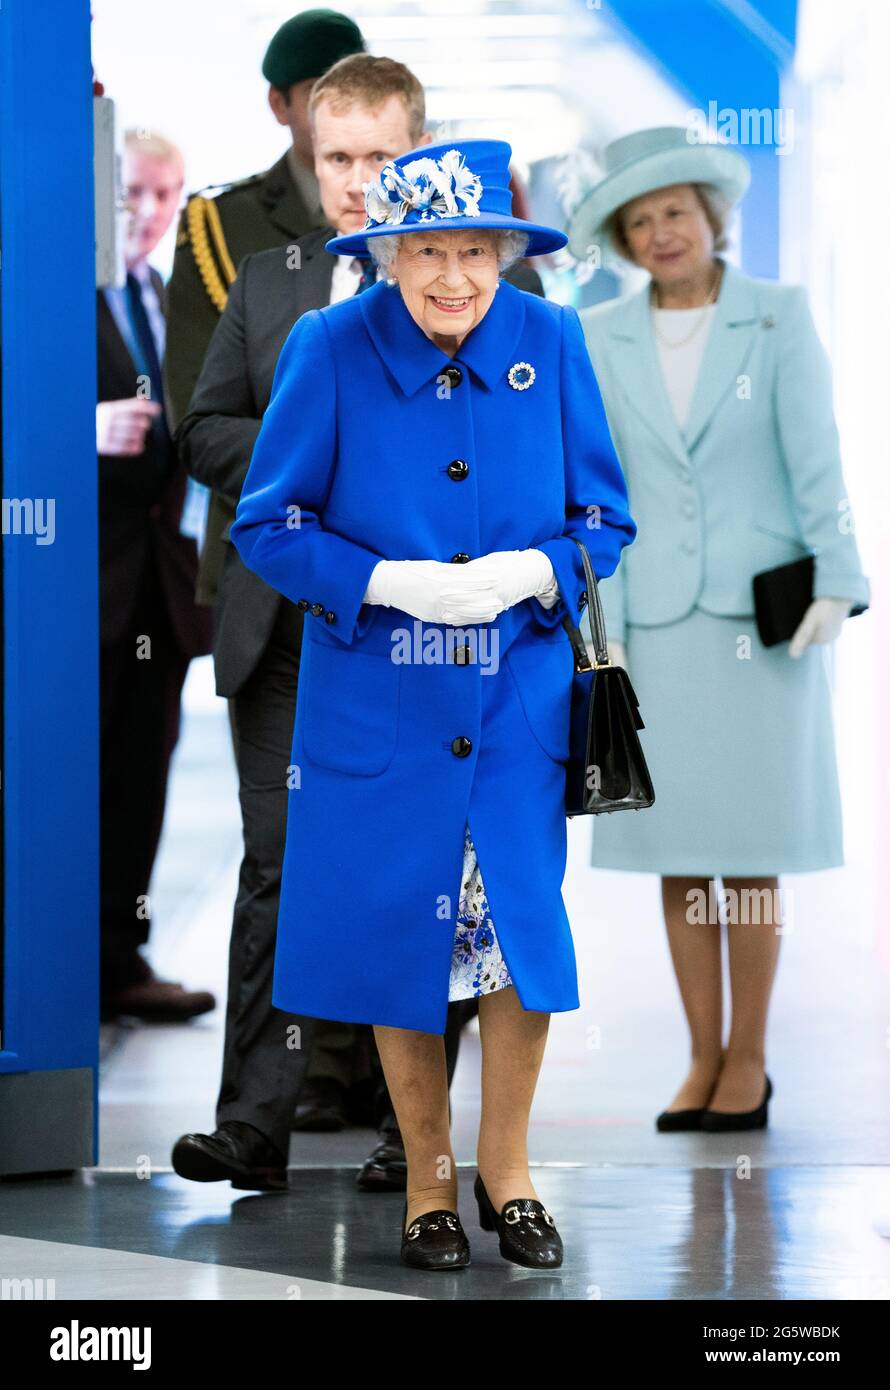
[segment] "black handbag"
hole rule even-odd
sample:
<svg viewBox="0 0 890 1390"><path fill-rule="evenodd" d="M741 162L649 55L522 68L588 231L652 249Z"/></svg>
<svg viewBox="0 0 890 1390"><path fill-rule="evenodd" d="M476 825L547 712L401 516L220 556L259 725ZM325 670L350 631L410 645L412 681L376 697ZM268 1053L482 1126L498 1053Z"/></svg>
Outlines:
<svg viewBox="0 0 890 1390"><path fill-rule="evenodd" d="M575 665L571 696L569 751L566 773L565 809L567 817L651 807L656 796L637 732L644 727L630 678L624 668L614 665L608 657L605 623L596 580L586 547L578 540L587 584L587 613L595 659L592 665L582 633L568 614L562 621L574 649Z"/></svg>
<svg viewBox="0 0 890 1390"><path fill-rule="evenodd" d="M756 624L761 642L768 648L792 637L812 601L814 577L814 558L810 555L753 576L752 582Z"/></svg>
<svg viewBox="0 0 890 1390"><path fill-rule="evenodd" d="M814 559L811 554L799 559L754 575L752 580L756 623L760 639L765 647L773 646L792 638L814 596ZM855 604L848 616L856 616L867 610L867 605Z"/></svg>

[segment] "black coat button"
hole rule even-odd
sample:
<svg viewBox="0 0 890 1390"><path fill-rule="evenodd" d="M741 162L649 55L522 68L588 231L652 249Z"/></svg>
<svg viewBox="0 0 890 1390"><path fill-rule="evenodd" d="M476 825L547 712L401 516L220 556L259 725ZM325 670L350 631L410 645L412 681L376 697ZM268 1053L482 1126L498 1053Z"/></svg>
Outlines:
<svg viewBox="0 0 890 1390"><path fill-rule="evenodd" d="M326 611L324 617L325 615L325 621L329 624L335 622L335 613L332 611Z"/></svg>
<svg viewBox="0 0 890 1390"><path fill-rule="evenodd" d="M310 608L310 612L315 616L320 616L324 611L323 605L320 603L313 603Z"/></svg>
<svg viewBox="0 0 890 1390"><path fill-rule="evenodd" d="M460 368L452 365L445 368L441 374L448 380L452 388L459 386L463 379L463 374Z"/></svg>
<svg viewBox="0 0 890 1390"><path fill-rule="evenodd" d="M304 599L300 599L297 604L298 608L303 611L306 611L309 607L308 600Z"/></svg>
<svg viewBox="0 0 890 1390"><path fill-rule="evenodd" d="M451 557L451 563L458 564L468 563L471 559L470 555L464 552L458 552Z"/></svg>
<svg viewBox="0 0 890 1390"><path fill-rule="evenodd" d="M469 644L465 644L455 648L453 654L453 658L454 664L463 665L469 665L472 660L472 652Z"/></svg>
<svg viewBox="0 0 890 1390"><path fill-rule="evenodd" d="M451 749L454 755L458 757L465 757L471 752L472 748L471 740L464 736L456 737L452 742Z"/></svg>
<svg viewBox="0 0 890 1390"><path fill-rule="evenodd" d="M586 590L583 590L579 596L578 605L579 611L583 610L588 601L588 595Z"/></svg>
<svg viewBox="0 0 890 1390"><path fill-rule="evenodd" d="M467 477L469 470L468 464L462 459L456 459L449 464L446 471L452 480L459 481L463 480Z"/></svg>

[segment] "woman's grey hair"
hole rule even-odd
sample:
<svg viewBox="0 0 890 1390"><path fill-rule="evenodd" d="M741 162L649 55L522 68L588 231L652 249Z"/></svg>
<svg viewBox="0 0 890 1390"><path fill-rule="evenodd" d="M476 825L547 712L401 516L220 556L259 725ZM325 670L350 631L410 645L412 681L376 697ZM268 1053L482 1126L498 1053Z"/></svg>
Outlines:
<svg viewBox="0 0 890 1390"><path fill-rule="evenodd" d="M699 199L714 236L714 249L719 252L727 249L729 243L727 228L732 209L731 201L714 185L693 181L690 185ZM625 204L614 212L607 221L605 229L615 248L623 258L631 263L635 262L624 232L623 214L628 205Z"/></svg>
<svg viewBox="0 0 890 1390"><path fill-rule="evenodd" d="M530 238L528 234L517 229L483 229L485 235L495 238L499 274L503 274L508 268L525 255ZM382 273L388 276L394 264L402 237L413 233L397 233L368 238L367 244L369 253ZM448 230L443 227L436 230Z"/></svg>

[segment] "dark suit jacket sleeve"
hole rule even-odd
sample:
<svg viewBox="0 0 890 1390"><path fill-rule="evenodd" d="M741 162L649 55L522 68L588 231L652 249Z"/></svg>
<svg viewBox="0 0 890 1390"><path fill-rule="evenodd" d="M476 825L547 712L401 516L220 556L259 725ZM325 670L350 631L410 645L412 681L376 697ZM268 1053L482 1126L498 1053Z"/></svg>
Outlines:
<svg viewBox="0 0 890 1390"><path fill-rule="evenodd" d="M119 503L131 506L146 507L154 503L171 475L172 463L170 452L161 442L156 431L151 429L147 435L142 453L136 456L98 454L98 471L101 509L110 508ZM135 398L137 384L136 369L102 291L97 290L97 399L99 403Z"/></svg>
<svg viewBox="0 0 890 1390"><path fill-rule="evenodd" d="M251 259L249 255L240 265L238 274L230 290L226 307L215 329L187 412L176 433L176 442L188 472L201 483L237 502L260 428L261 416L250 384L244 306Z"/></svg>

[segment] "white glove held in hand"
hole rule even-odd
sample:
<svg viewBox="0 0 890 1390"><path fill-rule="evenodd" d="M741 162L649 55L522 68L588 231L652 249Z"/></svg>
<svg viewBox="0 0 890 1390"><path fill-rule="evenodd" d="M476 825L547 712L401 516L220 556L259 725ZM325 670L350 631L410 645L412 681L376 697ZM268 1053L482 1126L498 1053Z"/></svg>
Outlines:
<svg viewBox="0 0 890 1390"><path fill-rule="evenodd" d="M441 596L444 581L451 567L447 563L429 560L417 561L397 561L381 560L373 569L364 598L367 603L398 608L424 621L438 623L443 622Z"/></svg>
<svg viewBox="0 0 890 1390"><path fill-rule="evenodd" d="M490 622L501 612L526 598L541 594L545 606L552 606L558 596L551 561L542 551L495 552L463 564L434 561L379 561L371 575L363 601L397 607L424 621L456 626Z"/></svg>
<svg viewBox="0 0 890 1390"><path fill-rule="evenodd" d="M833 642L840 634L843 622L848 615L853 605L850 600L827 597L815 599L806 611L800 624L792 637L789 648L789 655L793 658L799 658L809 645Z"/></svg>
<svg viewBox="0 0 890 1390"><path fill-rule="evenodd" d="M481 593L472 587L458 594L448 608L446 622L456 624L485 620L474 616L475 605L491 599L496 605L496 613L503 611L526 599L539 596L544 607L552 607L559 596L551 561L543 551L533 549L492 552L460 566L469 582L483 584Z"/></svg>

